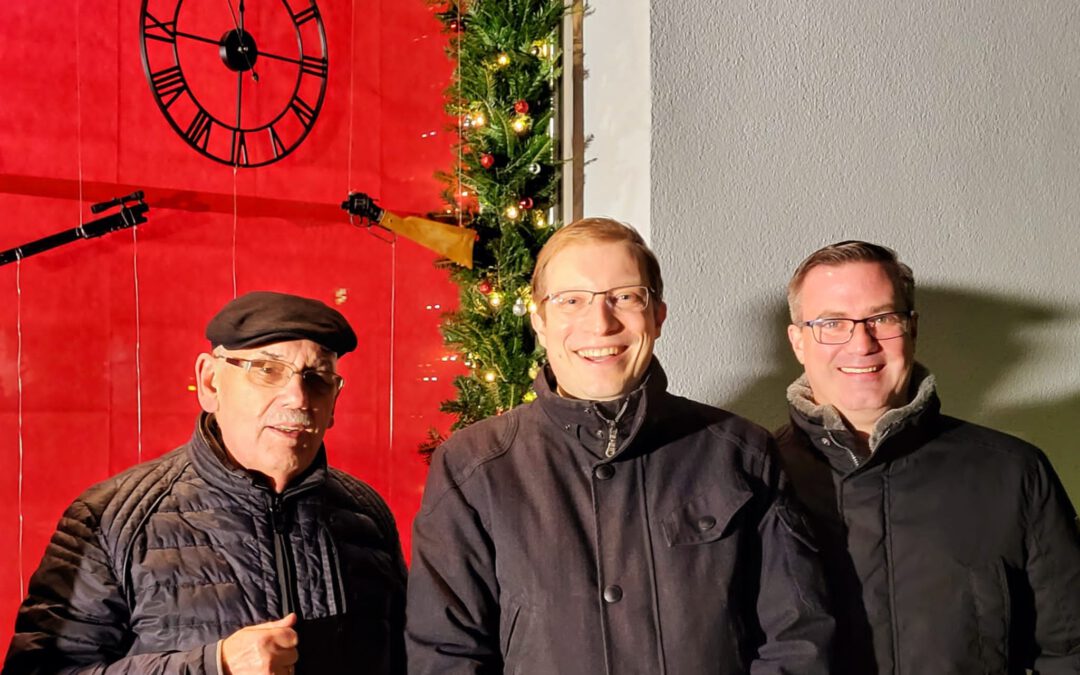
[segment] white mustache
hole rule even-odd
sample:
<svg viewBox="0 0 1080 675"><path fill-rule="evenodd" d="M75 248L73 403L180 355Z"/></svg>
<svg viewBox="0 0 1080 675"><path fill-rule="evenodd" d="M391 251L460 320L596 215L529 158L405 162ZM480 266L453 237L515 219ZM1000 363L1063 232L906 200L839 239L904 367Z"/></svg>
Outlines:
<svg viewBox="0 0 1080 675"><path fill-rule="evenodd" d="M296 426L311 430L314 426L314 420L312 416L304 411L295 410L293 411L284 411L275 415L267 421L267 426Z"/></svg>

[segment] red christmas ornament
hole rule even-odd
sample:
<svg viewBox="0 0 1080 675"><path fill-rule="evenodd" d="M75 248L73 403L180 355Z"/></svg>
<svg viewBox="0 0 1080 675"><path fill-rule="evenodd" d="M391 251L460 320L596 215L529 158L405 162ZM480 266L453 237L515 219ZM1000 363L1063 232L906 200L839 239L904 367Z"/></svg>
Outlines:
<svg viewBox="0 0 1080 675"><path fill-rule="evenodd" d="M526 114L529 110L529 104L524 100L519 100L514 103L514 111L519 114Z"/></svg>
<svg viewBox="0 0 1080 675"><path fill-rule="evenodd" d="M495 161L493 156L489 153L485 153L481 155L480 160L479 160L482 167L486 169L490 169L494 165Z"/></svg>
<svg viewBox="0 0 1080 675"><path fill-rule="evenodd" d="M523 209L531 209L533 206L533 200L529 197L525 197L519 201L519 206Z"/></svg>
<svg viewBox="0 0 1080 675"><path fill-rule="evenodd" d="M477 288L480 292L486 295L492 293L492 286L490 282L486 278L478 283Z"/></svg>

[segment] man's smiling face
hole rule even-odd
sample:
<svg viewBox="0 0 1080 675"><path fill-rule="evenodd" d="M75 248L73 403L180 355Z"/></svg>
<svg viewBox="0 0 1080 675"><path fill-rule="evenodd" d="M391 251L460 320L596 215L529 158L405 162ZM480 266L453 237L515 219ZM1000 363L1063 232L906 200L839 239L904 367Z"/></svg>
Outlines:
<svg viewBox="0 0 1080 675"><path fill-rule="evenodd" d="M833 406L856 429L868 432L880 416L888 410L906 404L908 387L914 362L916 325L914 316L908 333L892 339L878 340L869 335L864 324L857 325L849 342L843 344L827 345L816 342L809 326L789 325L788 334L795 355L804 366L816 404ZM882 265L874 262L854 262L837 265L821 265L810 270L804 278L799 295L800 321L825 318L861 319L888 312L908 310Z"/></svg>
<svg viewBox="0 0 1080 675"><path fill-rule="evenodd" d="M635 389L652 360L653 346L666 315L666 305L652 297L644 311L617 310L609 306L602 295L597 295L583 311L573 316L564 315L549 303L542 303L540 309L531 316L539 342L546 348L548 360L562 393L571 397L588 400L609 400L618 398ZM550 295L572 290L598 291L631 286L648 286L648 280L627 244L619 242L585 241L569 245L553 256L544 272L544 288Z"/></svg>

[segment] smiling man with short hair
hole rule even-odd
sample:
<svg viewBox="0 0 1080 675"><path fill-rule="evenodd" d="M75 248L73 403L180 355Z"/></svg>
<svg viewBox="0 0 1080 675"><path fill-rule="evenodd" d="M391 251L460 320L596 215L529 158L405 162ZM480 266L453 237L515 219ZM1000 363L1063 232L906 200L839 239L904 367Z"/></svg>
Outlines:
<svg viewBox="0 0 1080 675"><path fill-rule="evenodd" d="M912 270L889 248L859 241L846 241L817 250L799 265L789 285L789 343L806 373L787 389L791 423L776 433L785 469L812 518L822 548L837 621L835 672L843 675L1018 674L1030 669L1042 674L1080 674L1080 539L1074 510L1050 464L1038 449L1010 436L941 414L933 375L914 360L918 323Z"/></svg>
<svg viewBox="0 0 1080 675"><path fill-rule="evenodd" d="M653 349L667 314L659 265L636 231L610 219L585 219L556 232L539 254L532 284L538 308L530 319L549 362L533 383L538 400L457 432L435 453L421 509L414 524L414 550L408 596L407 642L410 675L505 673L546 675L754 673L825 675L833 622L823 607L823 588L814 544L785 491L769 436L764 430L728 412L671 395Z"/></svg>

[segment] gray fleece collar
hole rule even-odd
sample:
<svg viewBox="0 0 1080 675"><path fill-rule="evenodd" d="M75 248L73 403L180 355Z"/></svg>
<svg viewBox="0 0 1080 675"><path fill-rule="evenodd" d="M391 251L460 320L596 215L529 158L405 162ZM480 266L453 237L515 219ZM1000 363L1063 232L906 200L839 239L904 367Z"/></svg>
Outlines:
<svg viewBox="0 0 1080 675"><path fill-rule="evenodd" d="M869 448L872 454L884 439L908 420L923 412L934 398L936 387L936 379L923 365L916 363L913 369L909 391L914 389L915 393L910 402L903 406L889 410L880 417L875 424L869 440ZM814 401L812 391L805 373L787 387L787 400L796 412L809 420L818 422L828 431L846 431L847 427L836 408L830 405L819 405Z"/></svg>

